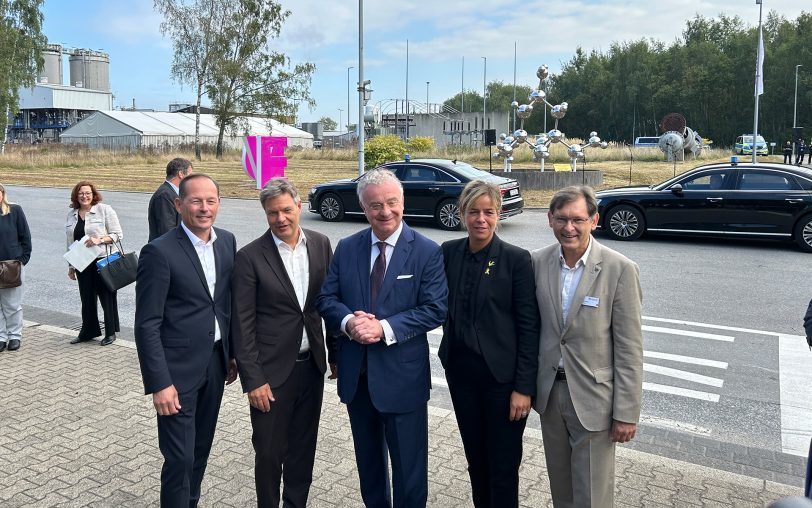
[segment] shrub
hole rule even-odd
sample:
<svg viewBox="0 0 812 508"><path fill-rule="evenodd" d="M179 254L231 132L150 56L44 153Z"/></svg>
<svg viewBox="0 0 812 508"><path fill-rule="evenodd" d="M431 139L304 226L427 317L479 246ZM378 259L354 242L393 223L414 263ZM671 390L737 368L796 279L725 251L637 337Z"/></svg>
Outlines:
<svg viewBox="0 0 812 508"><path fill-rule="evenodd" d="M364 154L365 167L370 168L375 167L383 163L402 159L406 151L406 145L402 139L395 135L384 135L371 138L365 145Z"/></svg>
<svg viewBox="0 0 812 508"><path fill-rule="evenodd" d="M434 140L432 137L424 136L419 136L410 139L406 146L409 152L428 152L434 149Z"/></svg>

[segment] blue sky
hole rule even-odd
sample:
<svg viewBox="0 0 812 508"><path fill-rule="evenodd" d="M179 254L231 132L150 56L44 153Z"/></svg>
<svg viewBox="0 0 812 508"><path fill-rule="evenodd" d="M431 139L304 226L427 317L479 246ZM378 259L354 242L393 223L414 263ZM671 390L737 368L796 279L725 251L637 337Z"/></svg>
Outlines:
<svg viewBox="0 0 812 508"><path fill-rule="evenodd" d="M489 0L481 3L467 0L365 0L364 5L365 79L372 80L372 103L406 97L406 40L409 39L409 99L425 103L428 80L429 102L438 103L460 91L464 78L465 89L483 90L483 57L487 57L487 79L513 83L514 40L518 44L517 84L536 86L535 69L545 63L554 74L571 57L577 47L604 50L613 42L649 38L670 42L679 36L687 20L695 16L740 15L748 24L757 25L759 12L754 0L684 0L680 2L653 2L649 0L573 0L568 2L543 0ZM171 42L159 34L160 17L153 11L153 0L46 0L43 10L45 18L44 31L50 42L72 47L102 50L110 55L110 74L115 106L131 106L133 98L137 107L166 110L172 102L193 103L194 89L174 83L168 75L172 57ZM312 111L300 106L298 121L315 121L324 115L347 124L347 67L354 66L350 73L350 87L355 90L358 68L358 0L281 0L282 5L292 12L279 39L274 41L275 49L284 51L294 62L311 61L317 66L310 92L318 104ZM791 20L810 7L809 0L764 0L764 14L773 9ZM350 121L357 121L357 92L350 96ZM559 103L567 98L551 98Z"/></svg>

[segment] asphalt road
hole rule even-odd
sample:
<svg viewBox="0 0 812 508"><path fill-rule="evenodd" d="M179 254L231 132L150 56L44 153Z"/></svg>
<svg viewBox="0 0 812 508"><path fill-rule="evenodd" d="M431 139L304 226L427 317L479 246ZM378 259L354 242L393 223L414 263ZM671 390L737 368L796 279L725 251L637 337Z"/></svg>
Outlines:
<svg viewBox="0 0 812 508"><path fill-rule="evenodd" d="M658 237L647 237L635 242L615 242L598 233L598 240L628 256L640 265L644 298L646 370L643 423L720 440L779 451L792 423L782 420L782 404L789 404L782 392L782 376L779 361L779 335L802 336L802 316L812 294L809 282L812 271L812 255L802 253L791 243ZM67 279L67 267L61 256L65 249L65 230L69 189L8 187L8 196L24 208L32 231L34 252L26 271L26 306L69 314L77 320L62 326L75 326L79 318L79 298L76 283ZM123 228L125 250L138 250L147 240L146 210L149 194L105 192L105 201L116 209ZM234 232L239 248L260 235L268 228L258 201L224 199L216 225ZM543 210L529 210L502 223L498 233L504 240L530 250L542 247L555 241ZM327 234L334 246L339 239L367 226L363 219L335 224L323 222L317 215L303 211L302 226ZM434 357L431 371L435 382L432 404L450 407L440 362ZM134 312L134 288L130 286L119 292L121 327L132 327ZM463 232L445 232L425 224L409 224L438 243L462 236ZM439 346L440 334L430 335L432 346Z"/></svg>

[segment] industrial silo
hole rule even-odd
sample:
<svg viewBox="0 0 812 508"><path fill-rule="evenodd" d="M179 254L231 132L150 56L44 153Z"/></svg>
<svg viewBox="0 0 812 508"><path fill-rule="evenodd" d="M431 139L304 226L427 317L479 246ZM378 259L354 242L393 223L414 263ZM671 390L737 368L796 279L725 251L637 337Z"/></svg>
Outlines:
<svg viewBox="0 0 812 508"><path fill-rule="evenodd" d="M110 91L109 72L109 57L106 53L84 49L78 49L71 52L69 57L70 75L70 83L72 86L85 88L95 90Z"/></svg>
<svg viewBox="0 0 812 508"><path fill-rule="evenodd" d="M62 46L57 44L50 44L42 51L42 55L44 62L43 67L38 76L38 83L45 84L43 83L61 85L63 81L62 60Z"/></svg>

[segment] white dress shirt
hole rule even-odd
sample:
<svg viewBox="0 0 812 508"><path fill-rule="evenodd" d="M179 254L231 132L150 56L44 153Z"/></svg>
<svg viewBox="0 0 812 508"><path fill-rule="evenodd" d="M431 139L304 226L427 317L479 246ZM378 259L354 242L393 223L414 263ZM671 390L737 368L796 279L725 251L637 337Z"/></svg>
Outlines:
<svg viewBox="0 0 812 508"><path fill-rule="evenodd" d="M563 254L563 250L559 250L562 315L563 320L562 327L566 323L574 295L584 272L585 264L591 250L592 240L591 235L588 246L582 257L578 259L572 268L567 265ZM564 368L563 357L559 360L559 368Z"/></svg>
<svg viewBox="0 0 812 508"><path fill-rule="evenodd" d="M294 248L291 248L287 243L280 239L272 232L272 236L277 248L288 276L293 286L300 308L304 310L309 284L309 264L306 237L300 227L299 232L299 238ZM300 353L307 352L310 348L306 330L303 327L301 344L299 350Z"/></svg>
<svg viewBox="0 0 812 508"><path fill-rule="evenodd" d="M179 186L176 185L170 181L169 180L165 180L165 182L169 184L173 189L175 192L175 193L179 195Z"/></svg>
<svg viewBox="0 0 812 508"><path fill-rule="evenodd" d="M402 220L397 229L387 239L378 239L374 232L371 233L371 242L372 246L371 250L369 267L370 276L373 269L375 261L380 253L377 243L383 240L386 244L386 268L387 270L393 255L395 246L402 232L403 223ZM395 334L389 323L385 319L380 321L384 334L383 340L387 346L391 345L396 343ZM342 321L341 326L341 330L349 336L346 331L346 324L354 315L348 314Z"/></svg>
<svg viewBox="0 0 812 508"><path fill-rule="evenodd" d="M197 254L203 270L209 292L214 299L216 283L216 269L215 258L213 250L213 244L217 238L214 228L211 228L210 239L208 242L201 239L189 230L185 223L181 222L181 226L186 233L194 248ZM214 340L215 342L221 339L221 334L218 322L215 315L215 335Z"/></svg>

